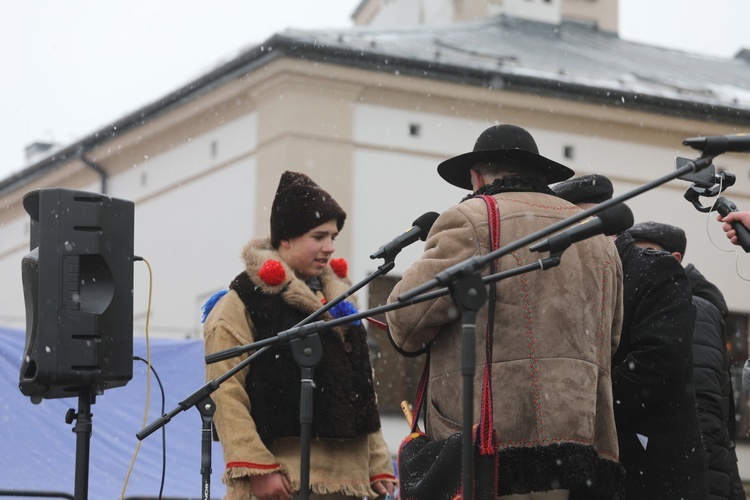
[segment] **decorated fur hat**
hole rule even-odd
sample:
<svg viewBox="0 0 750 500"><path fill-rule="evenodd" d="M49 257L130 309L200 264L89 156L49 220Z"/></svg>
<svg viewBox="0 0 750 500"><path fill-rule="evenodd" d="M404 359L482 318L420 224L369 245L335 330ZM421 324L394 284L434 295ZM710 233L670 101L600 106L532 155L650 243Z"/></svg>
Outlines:
<svg viewBox="0 0 750 500"><path fill-rule="evenodd" d="M612 198L613 194L613 186L610 180L605 176L598 174L590 174L568 179L551 187L556 196L575 204L582 203L601 203Z"/></svg>
<svg viewBox="0 0 750 500"><path fill-rule="evenodd" d="M664 223L660 223L652 221L648 221L633 225L627 232L637 241L645 241L652 242L657 244L670 253L677 252L684 256L686 249L686 238L685 233L681 228Z"/></svg>
<svg viewBox="0 0 750 500"><path fill-rule="evenodd" d="M518 126L506 124L490 126L480 134L475 143L473 151L449 159L442 162L437 169L440 176L449 183L458 187L471 190L472 186L469 170L480 162L492 162L509 165L545 179L548 184L565 180L573 176L575 171L540 155L535 141L529 132Z"/></svg>
<svg viewBox="0 0 750 500"><path fill-rule="evenodd" d="M271 245L276 249L282 240L288 239L299 236L316 227L335 218L339 232L343 227L346 217L346 213L330 195L305 174L287 171L282 174L272 206L270 219L271 233Z"/></svg>

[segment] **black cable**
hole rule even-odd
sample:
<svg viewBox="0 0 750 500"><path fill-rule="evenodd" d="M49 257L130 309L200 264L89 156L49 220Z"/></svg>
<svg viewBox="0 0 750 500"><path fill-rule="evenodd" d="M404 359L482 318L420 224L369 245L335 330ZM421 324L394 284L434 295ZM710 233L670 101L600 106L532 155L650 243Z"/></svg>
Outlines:
<svg viewBox="0 0 750 500"><path fill-rule="evenodd" d="M165 427L162 427L162 468L161 481L158 499L162 499L164 484L165 484L166 466L166 431ZM155 377L160 388L161 396L161 412L162 416L166 412L165 405L165 391L159 376L154 367L153 364L149 364L146 360L138 356L134 356L133 359L143 361L151 370Z"/></svg>

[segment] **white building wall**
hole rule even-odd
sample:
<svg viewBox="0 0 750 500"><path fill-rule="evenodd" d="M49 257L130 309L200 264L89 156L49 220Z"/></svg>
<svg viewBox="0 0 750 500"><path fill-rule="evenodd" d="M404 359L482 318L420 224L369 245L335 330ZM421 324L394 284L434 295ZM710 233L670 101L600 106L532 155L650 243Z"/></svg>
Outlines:
<svg viewBox="0 0 750 500"><path fill-rule="evenodd" d="M22 285L21 260L29 251L29 217L16 219L0 227L0 276L2 276L2 284L0 288L0 324L17 328L25 327L25 314Z"/></svg>
<svg viewBox="0 0 750 500"><path fill-rule="evenodd" d="M150 324L153 334L160 336L200 337L200 307L209 296L229 283L243 268L240 256L242 246L254 235L255 159L246 159L194 181L183 184L158 197L138 204L136 208L135 254L148 260L153 270L154 282ZM142 332L145 325L148 285L148 268L136 262L134 277L134 318L136 330Z"/></svg>
<svg viewBox="0 0 750 500"><path fill-rule="evenodd" d="M257 145L257 114L251 113L191 140L159 156L151 158L124 175L117 189L136 201L135 254L148 260L153 270L154 282L150 327L156 336L201 337L200 307L211 294L226 286L242 269L240 253L244 243L254 236L256 160L253 154ZM148 269L136 263L134 278L134 319L137 334L144 330L148 301Z"/></svg>
<svg viewBox="0 0 750 500"><path fill-rule="evenodd" d="M382 259L370 260L369 256L381 246L411 227L414 220L422 214L432 211L439 213L456 203L467 193L443 181L436 173L437 164L448 156L471 146L484 125L475 121L436 114L363 104L355 106L353 113L353 138L358 147L355 153L353 177L355 189L353 213L356 222L352 224L354 256L352 270L356 279L361 279L383 263ZM401 273L422 254L423 243L417 242L403 250L395 259L396 266L390 274L394 276ZM410 134L413 127L419 127L418 135Z"/></svg>
<svg viewBox="0 0 750 500"><path fill-rule="evenodd" d="M166 337L201 336L200 308L207 297L227 285L243 268L240 256L243 245L255 235L256 161L253 155L257 142L257 115L249 114L167 151L108 179L109 196L135 201L134 252L149 262L153 272L153 291L150 327L152 335ZM29 223L27 217L16 219L0 228L0 275L5 280L0 290L0 320L4 326L25 327L25 314L21 276L21 259L29 250ZM134 264L134 322L136 335L144 335L149 291L148 267L141 261ZM98 186L93 184L81 190L97 191Z"/></svg>
<svg viewBox="0 0 750 500"><path fill-rule="evenodd" d="M353 218L350 227L353 232L352 279L359 280L375 270L383 261L369 259L369 255L382 245L409 228L416 218L427 211L439 212L460 201L466 192L448 184L437 175L436 167L446 157L470 151L479 133L491 124L469 119L362 104L353 110L353 137L357 146L353 163L354 195ZM742 292L750 278L750 257L727 241L714 213L710 215L699 212L682 196L691 183L673 179L658 189L641 194L627 201L637 222L653 220L683 227L689 239L684 263L692 263L722 290L732 312L750 313L750 305ZM573 168L578 174L601 173L613 180L616 196L620 196L674 171L676 156L697 157L692 150L636 145L629 141L554 131L526 126L534 137L542 154ZM737 155L717 159L716 164L735 174L742 185L750 175L749 164ZM397 276L421 255L423 245L419 241L403 250L397 257L390 276ZM750 207L750 192L741 185L722 194L741 207ZM564 158L565 147L573 147L573 158ZM702 198L704 206L713 203L717 197ZM419 136L410 135L410 127L419 126Z"/></svg>

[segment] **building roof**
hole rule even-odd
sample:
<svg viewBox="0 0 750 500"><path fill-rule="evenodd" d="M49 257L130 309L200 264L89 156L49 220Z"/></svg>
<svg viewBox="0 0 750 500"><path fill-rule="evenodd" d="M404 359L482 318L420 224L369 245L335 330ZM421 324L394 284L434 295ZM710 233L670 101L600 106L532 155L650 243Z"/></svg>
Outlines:
<svg viewBox="0 0 750 500"><path fill-rule="evenodd" d="M567 21L557 25L499 16L483 20L445 25L393 29L357 28L338 30L287 30L244 52L234 59L158 100L139 109L47 158L0 182L0 196L24 185L58 164L143 123L228 81L247 74L277 58L291 57L407 76L427 78L492 89L501 89L626 108L660 114L750 127L750 57L745 49L732 59L704 56L622 40L612 33L601 31L589 25Z"/></svg>
<svg viewBox="0 0 750 500"><path fill-rule="evenodd" d="M286 31L275 37L275 43L293 44L299 56L376 70L420 76L495 89L505 89L633 107L688 118L747 124L750 117L750 59L743 50L733 59L704 56L627 41L589 25L566 21L558 25L499 16L485 20L434 27L382 30L363 28L338 31Z"/></svg>

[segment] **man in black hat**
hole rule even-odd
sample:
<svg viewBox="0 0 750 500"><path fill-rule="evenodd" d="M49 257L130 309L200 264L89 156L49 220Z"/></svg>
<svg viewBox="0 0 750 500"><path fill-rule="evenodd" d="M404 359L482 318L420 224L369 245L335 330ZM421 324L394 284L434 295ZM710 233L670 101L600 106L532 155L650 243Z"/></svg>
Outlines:
<svg viewBox="0 0 750 500"><path fill-rule="evenodd" d="M477 312L476 373L474 391L474 415L479 418L479 408L491 410L491 422L498 439L488 445L498 457L497 484L499 498L527 499L616 498L623 470L619 467L608 360L616 347L621 324L622 271L614 246L605 236L598 236L577 244L564 255L560 266L544 272L530 272L490 285L488 303ZM438 167L439 176L455 186L473 191L463 201L440 214L427 237L423 256L406 271L388 300L433 278L436 274L471 257L487 253L580 212L579 208L555 196L547 185L571 177L574 171L540 155L533 137L525 129L512 125L491 126L478 137L473 151L444 161ZM436 440L446 439L462 429L461 313L449 296L388 312L389 333L396 348L405 355L415 355L430 350L429 377L426 407L426 436ZM484 274L512 269L538 261L538 255L521 248L496 260Z"/></svg>
<svg viewBox="0 0 750 500"><path fill-rule="evenodd" d="M694 386L700 424L708 460L709 499L739 500L746 498L738 470L735 446L735 411L731 372L724 326L728 308L721 291L698 271L692 263L684 267L690 283L696 313L696 317L692 340ZM628 231L639 247L669 253L682 264L686 249L686 236L681 228L663 223L649 221L634 225Z"/></svg>
<svg viewBox="0 0 750 500"><path fill-rule="evenodd" d="M708 498L707 461L698 419L693 382L691 341L695 314L688 278L681 265L666 252L639 248L629 230L618 235L615 241L624 272L623 296L624 316L620 345L613 355L611 365L615 414L621 464L625 467L625 499L630 500L686 499L697 500ZM613 193L612 184L605 176L594 174L572 179L553 186L556 195L585 208L610 199Z"/></svg>

